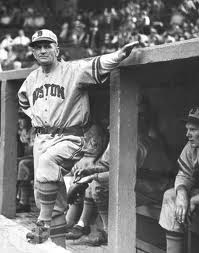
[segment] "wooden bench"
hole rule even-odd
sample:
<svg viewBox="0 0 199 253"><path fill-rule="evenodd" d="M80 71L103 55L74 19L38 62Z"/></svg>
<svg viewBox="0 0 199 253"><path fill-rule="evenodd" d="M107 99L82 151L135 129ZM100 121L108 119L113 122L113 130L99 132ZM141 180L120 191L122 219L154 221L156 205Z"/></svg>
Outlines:
<svg viewBox="0 0 199 253"><path fill-rule="evenodd" d="M157 221L159 220L160 211L161 209L161 205L157 205L153 204L148 206L144 205L140 206L136 208L136 213L139 215L150 218ZM186 244L187 242L186 246L187 250L186 253L191 253L192 251L192 233L199 235L199 221L198 216L194 216L193 219L192 223L188 228L186 238L187 236ZM166 251L161 249L146 242L142 240L137 239L136 244L137 242L137 247L142 249L144 252L153 253L165 253Z"/></svg>

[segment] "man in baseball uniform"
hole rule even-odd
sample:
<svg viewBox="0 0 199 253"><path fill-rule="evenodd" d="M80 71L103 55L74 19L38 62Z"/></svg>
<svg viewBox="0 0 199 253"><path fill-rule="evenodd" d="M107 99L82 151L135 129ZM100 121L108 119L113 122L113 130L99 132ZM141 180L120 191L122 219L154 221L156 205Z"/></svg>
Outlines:
<svg viewBox="0 0 199 253"><path fill-rule="evenodd" d="M90 112L88 95L87 91L83 88L89 85L101 85L106 81L110 71L117 67L121 61L130 55L131 51L139 42L130 43L113 53L96 57L67 62L58 60L59 50L57 36L50 30L43 29L34 33L30 45L32 48L34 57L38 62L40 66L29 75L22 85L18 93L19 103L24 112L31 118L32 124L35 129L36 133L33 152L34 152L35 182L35 200L40 209L36 229L26 235L30 242L40 243L48 239L51 233L51 238L57 238L65 235L65 225L64 212L66 208L66 202L64 201L65 189L63 182L63 175L69 172L75 163L82 157L83 137L84 129L89 120Z"/></svg>
<svg viewBox="0 0 199 253"><path fill-rule="evenodd" d="M199 186L198 188L199 164L199 106L190 110L188 117L186 120L186 127L187 131L186 136L189 139L183 150L178 160L179 171L175 179L175 183L174 188L167 190L164 195L160 217L159 223L166 231L167 253L181 253L186 252L185 247L184 233L189 223L190 217L195 208L199 203Z"/></svg>

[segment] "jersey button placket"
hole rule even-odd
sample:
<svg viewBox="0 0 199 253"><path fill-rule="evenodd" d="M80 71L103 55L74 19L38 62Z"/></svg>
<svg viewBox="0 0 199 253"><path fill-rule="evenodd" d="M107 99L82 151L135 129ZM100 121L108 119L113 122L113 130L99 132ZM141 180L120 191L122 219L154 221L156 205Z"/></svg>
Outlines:
<svg viewBox="0 0 199 253"><path fill-rule="evenodd" d="M44 116L45 114L44 119L45 124L47 124L48 120L47 121L48 117L48 110L49 104L48 106L49 100L47 95L45 98L45 99ZM50 75L46 74L45 75L45 83L48 83L48 76Z"/></svg>

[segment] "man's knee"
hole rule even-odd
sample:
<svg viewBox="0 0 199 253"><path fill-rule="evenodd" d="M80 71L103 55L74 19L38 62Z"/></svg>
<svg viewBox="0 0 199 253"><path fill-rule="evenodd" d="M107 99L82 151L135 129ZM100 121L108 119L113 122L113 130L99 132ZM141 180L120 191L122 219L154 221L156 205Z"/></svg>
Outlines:
<svg viewBox="0 0 199 253"><path fill-rule="evenodd" d="M175 202L176 196L175 189L173 188L168 190L164 193L164 194L160 216L159 222L160 226L169 231L180 232L182 232L182 227L180 223L176 222L175 215L175 211L176 207Z"/></svg>
<svg viewBox="0 0 199 253"><path fill-rule="evenodd" d="M108 201L109 191L108 184L102 184L94 180L91 184L92 192L92 198L93 198L95 202Z"/></svg>
<svg viewBox="0 0 199 253"><path fill-rule="evenodd" d="M176 197L175 189L173 188L166 190L163 196L163 203L168 203L166 202L174 201Z"/></svg>
<svg viewBox="0 0 199 253"><path fill-rule="evenodd" d="M39 182L48 182L50 181L55 182L60 180L61 175L60 171L61 173L60 167L54 160L54 159L50 154L46 152L46 153L41 155L39 159L38 167L36 169L36 180Z"/></svg>

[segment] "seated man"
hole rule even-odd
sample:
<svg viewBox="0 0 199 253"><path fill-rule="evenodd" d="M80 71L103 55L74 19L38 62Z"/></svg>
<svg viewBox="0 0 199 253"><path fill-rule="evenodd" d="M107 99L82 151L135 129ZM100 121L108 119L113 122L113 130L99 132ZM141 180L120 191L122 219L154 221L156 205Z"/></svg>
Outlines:
<svg viewBox="0 0 199 253"><path fill-rule="evenodd" d="M170 180L169 175L171 168L171 164L160 142L149 136L150 125L149 122L149 113L147 108L143 103L139 106L138 129L138 135L137 170L136 199L137 205L144 205L154 203L159 203L161 200L165 189L168 189ZM84 235L88 235L90 232L89 224L90 222L89 218L91 213L91 209L95 206L91 206L92 200L89 206L87 193L90 192L90 196L97 208L98 213L101 218L103 225L103 229L95 236L90 236L82 241L82 243L92 245L94 246L107 243L108 238L107 234L108 226L108 205L109 183L109 152L110 144L108 144L107 148L102 156L92 167L80 166L79 165L75 173L76 178L81 177L79 183L90 183L89 189L87 190L84 202L83 212L77 224L66 235L66 239L77 239Z"/></svg>
<svg viewBox="0 0 199 253"><path fill-rule="evenodd" d="M74 177L74 173L78 168L87 167L93 167L103 152L108 142L108 134L104 127L103 127L99 124L94 123L85 133L84 135L85 139L83 150L84 154L84 156L81 160L76 163L72 170L69 174L65 176L66 187L68 188L72 185L73 185L72 181L74 180L73 175ZM74 224L75 225L79 218L82 212L83 202L84 202L82 196L76 199L75 199L74 203L71 203L67 212L66 219L67 224L67 228L71 228ZM88 210L91 204L90 202L89 205ZM90 219L90 214L89 216L89 221ZM85 212L88 214L88 211Z"/></svg>
<svg viewBox="0 0 199 253"><path fill-rule="evenodd" d="M78 167L75 173L75 175L79 174L88 175L80 179L79 183L90 183L90 184L86 191L84 201L83 210L78 222L66 235L66 239L70 240L71 239L77 239L84 235L88 235L91 231L90 230L90 225L92 217L93 211L97 208L98 213L102 221L103 227L95 237L90 237L84 242L92 245L93 246L97 246L102 244L106 244L108 239L108 198L109 192L108 188L109 176L109 156L110 144L108 144L107 148L100 159L96 163L89 167L83 166L81 167L82 164L77 164ZM82 161L80 159L79 163Z"/></svg>
<svg viewBox="0 0 199 253"><path fill-rule="evenodd" d="M17 183L17 195L18 203L17 201L16 211L17 213L24 212L28 212L31 210L30 205L30 200L31 192L33 189L33 187L30 182L34 180L34 175L33 154L33 150L34 132L32 127L31 129L30 121L25 114L21 113L19 117L18 124L18 130L19 140L23 145L23 153L22 151L19 158L18 156L18 162Z"/></svg>
<svg viewBox="0 0 199 253"><path fill-rule="evenodd" d="M199 202L198 187L195 183L198 183L198 176L199 168L198 164L199 144L199 106L190 110L188 117L185 121L187 130L186 137L189 139L183 150L178 160L179 167L179 171L175 179L174 188L167 190L164 195L160 217L159 223L166 231L167 253L181 253L186 252L185 248L184 239L184 233L188 224L190 220L190 216Z"/></svg>

